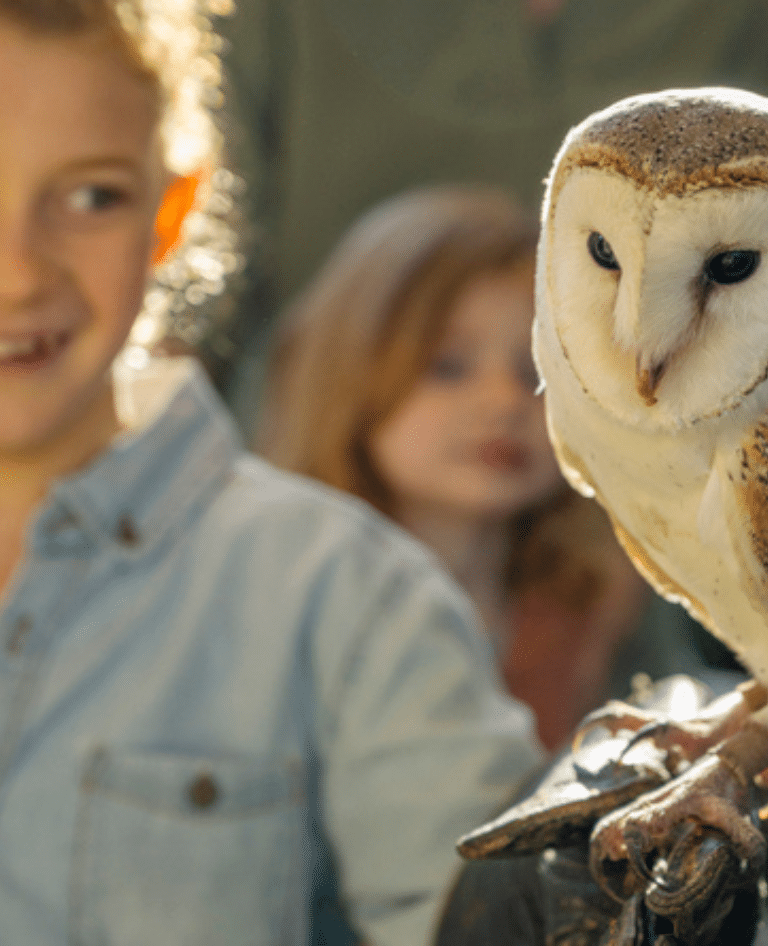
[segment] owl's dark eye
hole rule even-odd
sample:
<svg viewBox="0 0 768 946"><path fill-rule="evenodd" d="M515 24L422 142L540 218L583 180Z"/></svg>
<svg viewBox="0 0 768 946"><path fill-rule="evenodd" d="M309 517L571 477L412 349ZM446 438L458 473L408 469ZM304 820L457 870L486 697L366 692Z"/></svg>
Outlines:
<svg viewBox="0 0 768 946"><path fill-rule="evenodd" d="M594 261L603 268L610 270L617 270L621 269L610 245L603 235L596 231L592 231L589 235L587 242L588 249Z"/></svg>
<svg viewBox="0 0 768 946"><path fill-rule="evenodd" d="M737 249L724 252L714 256L705 264L705 275L712 282L724 285L736 283L744 280L751 276L758 266L760 261L760 255L759 251Z"/></svg>

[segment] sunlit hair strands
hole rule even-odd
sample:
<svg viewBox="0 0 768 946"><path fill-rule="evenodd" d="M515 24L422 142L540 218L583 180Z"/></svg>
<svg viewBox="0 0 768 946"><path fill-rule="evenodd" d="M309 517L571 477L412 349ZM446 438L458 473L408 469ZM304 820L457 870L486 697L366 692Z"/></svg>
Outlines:
<svg viewBox="0 0 768 946"><path fill-rule="evenodd" d="M188 344L196 344L206 331L210 317L206 303L224 292L226 278L241 266L234 230L234 198L242 188L242 182L222 165L223 140L215 117L223 102L220 56L222 41L213 28L214 17L234 13L233 0L0 0L0 16L34 33L64 37L92 36L113 44L123 57L156 88L159 126L165 164L172 174L199 178L194 207L185 224L181 243L157 270L131 337L131 345L150 348L164 337L177 338ZM133 357L142 357L137 346Z"/></svg>

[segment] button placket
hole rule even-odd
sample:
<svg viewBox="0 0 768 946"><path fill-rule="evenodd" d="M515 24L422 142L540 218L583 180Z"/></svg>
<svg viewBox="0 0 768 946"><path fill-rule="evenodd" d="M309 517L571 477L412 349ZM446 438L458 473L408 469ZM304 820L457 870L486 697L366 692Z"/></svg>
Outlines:
<svg viewBox="0 0 768 946"><path fill-rule="evenodd" d="M13 657L20 655L27 639L34 626L34 622L31 615L24 613L17 616L13 622L5 644L6 653Z"/></svg>

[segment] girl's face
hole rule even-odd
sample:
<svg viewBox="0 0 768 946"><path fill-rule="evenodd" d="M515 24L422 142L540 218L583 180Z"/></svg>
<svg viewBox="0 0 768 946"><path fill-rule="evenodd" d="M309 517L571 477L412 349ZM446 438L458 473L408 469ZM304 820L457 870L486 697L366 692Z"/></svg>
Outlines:
<svg viewBox="0 0 768 946"><path fill-rule="evenodd" d="M29 455L76 436L98 449L115 432L109 367L124 342L141 305L155 241L154 219L168 179L162 164L152 91L116 54L90 38L40 37L0 19L0 454Z"/></svg>
<svg viewBox="0 0 768 946"><path fill-rule="evenodd" d="M427 369L406 398L373 436L370 447L372 461L393 495L395 517L428 510L467 518L508 515L547 495L562 482L546 432L543 397L535 395L538 380L531 354L531 329L533 317L533 263L511 271L485 274L468 283L455 299L443 335Z"/></svg>

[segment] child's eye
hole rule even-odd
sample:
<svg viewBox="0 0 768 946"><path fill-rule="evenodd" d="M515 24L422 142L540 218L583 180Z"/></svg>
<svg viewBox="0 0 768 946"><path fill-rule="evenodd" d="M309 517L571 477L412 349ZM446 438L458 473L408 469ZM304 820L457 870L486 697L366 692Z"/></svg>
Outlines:
<svg viewBox="0 0 768 946"><path fill-rule="evenodd" d="M117 187L109 185L100 185L88 184L76 188L69 192L66 198L66 205L69 210L82 214L98 212L110 209L125 202L126 198L125 192Z"/></svg>
<svg viewBox="0 0 768 946"><path fill-rule="evenodd" d="M434 358L431 362L428 369L429 375L433 378L440 381L456 381L462 379L466 374L468 370L468 366L465 359L452 355L444 355Z"/></svg>

